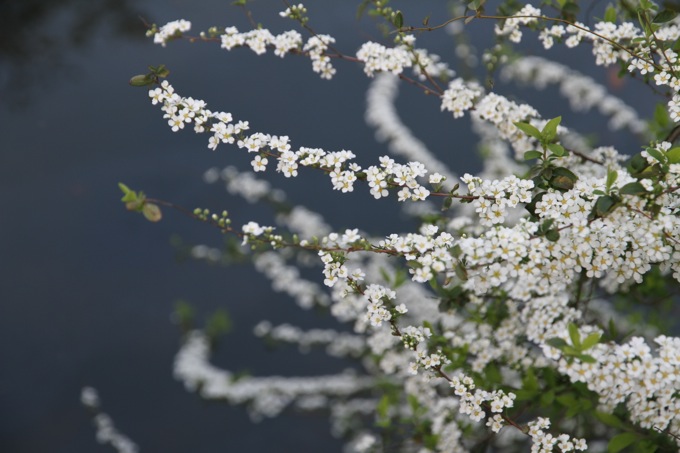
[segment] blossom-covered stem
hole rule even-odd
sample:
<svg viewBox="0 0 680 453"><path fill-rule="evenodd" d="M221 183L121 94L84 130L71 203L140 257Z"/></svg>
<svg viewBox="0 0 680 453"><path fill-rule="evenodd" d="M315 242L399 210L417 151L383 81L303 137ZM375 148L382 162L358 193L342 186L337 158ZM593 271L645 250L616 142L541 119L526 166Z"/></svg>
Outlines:
<svg viewBox="0 0 680 453"><path fill-rule="evenodd" d="M164 200L153 198L146 198L147 202L166 207L176 210L185 215L194 219L205 222L219 229L224 233L230 233L242 238L250 235L237 230L227 225L221 225L216 221L210 218L204 218L187 209L182 206ZM340 252L349 253L366 251L366 248L357 246L353 247L325 247L320 245L295 243L279 241L276 246L288 248L297 248L317 252L321 251L330 253L333 252ZM370 251L373 253L385 254L395 256L401 256L402 254L395 250L375 246L371 244ZM270 240L250 237L250 241L254 243L265 244L270 244Z"/></svg>
<svg viewBox="0 0 680 453"><path fill-rule="evenodd" d="M412 78L401 73L397 76L402 80L421 89L427 94L433 95L440 97L443 91L440 88L439 91L435 90ZM344 54L331 45L327 44L329 49L335 53L325 53L323 54L329 58L343 60L355 63L363 64L363 62L357 58L349 55ZM181 38L187 40L192 43L199 41L208 42L220 42L220 38L216 37L200 36L195 36L183 34ZM308 55L309 52L293 49L288 52L294 55ZM312 29L305 25L304 28L308 30L313 36L318 36ZM145 23L146 27L150 29L150 25ZM424 75L428 73L423 70ZM438 89L439 87L435 84Z"/></svg>
<svg viewBox="0 0 680 453"><path fill-rule="evenodd" d="M338 51L331 43L327 43L328 49L329 49L337 54L339 58L343 59L347 59L351 61L360 61L352 57L345 56L342 52ZM302 21L298 20L301 26L313 36L319 38L319 35L308 25ZM289 10L291 7L290 3L287 0L283 0L283 2Z"/></svg>
<svg viewBox="0 0 680 453"><path fill-rule="evenodd" d="M660 44L662 42L658 38L649 20L644 13L640 15L641 20L644 20L646 24L650 29L652 36L663 56L669 67L669 71L677 78L677 74L673 68L674 67L671 61L667 55L664 46Z"/></svg>
<svg viewBox="0 0 680 453"><path fill-rule="evenodd" d="M438 96L442 95L444 91L431 76L424 65L420 61L417 54L412 47L410 51L414 58L414 60L426 78L435 88Z"/></svg>
<svg viewBox="0 0 680 453"><path fill-rule="evenodd" d="M613 40L602 35L587 28L571 22L565 19L551 17L540 15L527 15L501 16L477 14L478 15L468 15L458 16L448 20L441 24L431 27L420 27L408 26L398 29L399 32L426 31L433 31L444 27L454 22L472 18L500 20L515 18L538 19L547 21L551 21L568 25L595 36L607 42L613 46L627 53L633 57L651 64L656 70L663 70L655 61L646 59Z"/></svg>
<svg viewBox="0 0 680 453"><path fill-rule="evenodd" d="M505 414L501 414L501 416L505 422L514 427L524 434L528 435L526 427L523 427ZM450 383L452 382L452 379L442 370L442 366L440 365L433 368L437 375L444 379ZM482 402L481 405L485 410L490 410L490 405L486 402Z"/></svg>
<svg viewBox="0 0 680 453"><path fill-rule="evenodd" d="M471 201L479 199L484 199L493 201L497 199L491 196L473 195L464 195L454 194L443 192L431 192L429 196L444 197L451 197L462 200Z"/></svg>
<svg viewBox="0 0 680 453"><path fill-rule="evenodd" d="M505 414L500 414L501 418L509 425L513 426L525 435L529 435L528 428L520 425L508 416ZM454 381L442 370L443 365L438 365L431 368L436 374L451 384ZM396 336L402 337L403 335L398 326L396 319L393 318L388 321L392 330L392 334ZM359 284L350 277L347 280L350 286L358 293L364 295L364 292ZM486 411L491 411L492 409L491 405L487 402L482 402L481 405Z"/></svg>
<svg viewBox="0 0 680 453"><path fill-rule="evenodd" d="M473 195L463 195L444 192L431 192L428 196L441 197L450 197L462 200L471 201L479 199L486 199L494 202L497 199L491 196ZM281 155L270 151L259 151L262 155L276 159L280 159ZM311 168L317 168L328 174L336 170L334 168L330 168L319 166L311 166ZM357 176L357 180L366 181L367 179L366 175L360 173L355 176ZM391 182L387 182L387 186L394 188L401 188L402 186ZM587 160L591 160L589 157ZM598 162L593 160L592 160L594 162Z"/></svg>

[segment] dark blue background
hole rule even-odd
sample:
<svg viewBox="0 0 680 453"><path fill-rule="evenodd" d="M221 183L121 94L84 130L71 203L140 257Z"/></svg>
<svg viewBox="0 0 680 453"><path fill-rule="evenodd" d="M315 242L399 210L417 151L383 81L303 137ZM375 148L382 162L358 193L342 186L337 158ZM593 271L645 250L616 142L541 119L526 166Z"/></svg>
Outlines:
<svg viewBox="0 0 680 453"><path fill-rule="evenodd" d="M235 164L247 170L249 158L234 147L221 146L214 154L206 148L207 138L191 132L172 133L144 89L128 87L127 80L151 64L166 64L171 71L170 80L180 94L206 100L210 109L230 111L236 119L250 120L252 131L289 135L294 145L353 150L366 165L386 152L363 121L364 94L369 82L357 65L335 61L339 73L333 81L320 80L305 58L256 56L246 49L226 53L215 44L174 42L165 49L146 39L140 17L160 25L181 17L192 21L195 31L235 24L243 31L249 28L242 12L225 1L156 0L0 1L0 434L1 453L112 451L96 444L87 412L79 405L79 391L85 385L95 386L117 427L147 452L290 451L340 451L341 443L330 436L324 414L309 415L290 413L254 426L242 408L203 402L171 377L172 361L181 337L169 317L176 299L186 299L197 307L200 319L221 306L229 311L236 325L216 354L215 363L232 370L247 369L254 374L313 375L340 371L349 364L314 353L302 356L290 347L271 352L249 333L257 320L290 321L301 326L334 325L312 313L301 312L290 300L271 291L266 280L247 266L224 268L193 262L178 262L169 238L178 233L185 241L218 246L223 239L212 229L166 210L164 221L154 225L122 209L118 182L191 208L229 209L236 224L254 220L271 225L269 210L229 197L221 187L204 185L201 174L209 167ZM411 225L389 201L372 202L364 186L346 197L332 191L326 178L303 171L298 181L271 178L296 201L321 212L336 228L357 227L376 234L404 231ZM409 126L457 173L477 170L473 137L467 120L455 121L440 111L438 101L404 85L398 103ZM310 24L319 32L336 36L340 50L352 55L364 39L382 39L369 20L355 21L353 3L326 1L309 2ZM539 93L496 85L501 92L513 92L537 106L546 118L563 114L567 123L599 135L602 143L639 147L627 134L607 132L604 118L569 113L567 104L554 89ZM277 33L296 25L277 16L284 7L278 0L253 2L254 17ZM418 39L457 68L450 36L439 31ZM592 68L588 50L559 50L553 55L604 80L604 70ZM629 82L620 94L649 113L654 105L641 83ZM446 17L443 2L425 1L416 15L406 14L407 23L417 23L429 13L433 24ZM490 44L492 23L477 21L468 26L478 49Z"/></svg>

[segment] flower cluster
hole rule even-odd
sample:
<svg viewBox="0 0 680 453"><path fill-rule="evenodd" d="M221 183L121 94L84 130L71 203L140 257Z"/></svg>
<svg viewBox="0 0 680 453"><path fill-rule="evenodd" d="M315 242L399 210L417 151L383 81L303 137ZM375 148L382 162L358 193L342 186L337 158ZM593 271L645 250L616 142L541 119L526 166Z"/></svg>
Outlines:
<svg viewBox="0 0 680 453"><path fill-rule="evenodd" d="M225 28L219 37L222 48L229 51L239 47L248 47L258 55L265 54L269 48L273 48L275 55L281 57L293 53L306 53L312 61L312 69L324 79L331 79L336 71L330 62L330 58L325 53L330 45L335 41L333 37L326 35L311 36L305 43L299 31L291 30L275 35L265 28L254 29L246 32L240 32L236 26ZM182 36L182 33L189 31L191 27L190 21L178 20L166 24L158 29L152 29L155 43L165 46L168 41ZM302 15L303 10L298 6L293 9ZM282 14L289 16L293 11L289 9ZM200 36L205 37L204 32Z"/></svg>
<svg viewBox="0 0 680 453"><path fill-rule="evenodd" d="M455 119L463 116L464 112L472 108L476 99L483 93L482 89L477 82L471 82L467 83L460 78L456 78L450 82L448 87L441 97L441 110L452 111Z"/></svg>
<svg viewBox="0 0 680 453"><path fill-rule="evenodd" d="M375 284L368 285L364 291L364 296L368 302L367 317L371 325L375 327L379 326L384 322L389 322L392 318L392 314L387 303L396 298L396 293L392 290L381 285Z"/></svg>
<svg viewBox="0 0 680 453"><path fill-rule="evenodd" d="M531 453L548 453L553 452L556 445L560 452L569 452L578 450L583 451L587 449L587 445L585 439L572 439L566 434L562 434L556 437L544 431L550 427L550 420L546 418L540 417L538 419L529 423L529 434L533 441Z"/></svg>
<svg viewBox="0 0 680 453"><path fill-rule="evenodd" d="M522 33L520 29L520 25L524 25L536 23L541 16L541 10L531 5L526 5L511 17L505 20L502 26L496 25L495 28L496 35L507 36L512 42L519 43L522 37Z"/></svg>
<svg viewBox="0 0 680 453"><path fill-rule="evenodd" d="M232 114L225 112L213 112L207 109L205 102L179 96L166 80L159 87L149 91L149 95L153 104L161 104L166 118L173 131L183 129L185 125L194 122L194 131L198 133L212 132L208 146L213 151L222 143L233 144L252 153L260 153L250 162L256 172L265 171L269 162L265 155L269 155L277 159L276 170L286 177L297 177L299 165L326 168L334 189L343 192L352 192L358 172L365 171L371 194L377 199L389 195L388 187L399 187L398 196L400 201L411 200L415 201L427 199L431 192L416 180L426 175L427 171L422 163L414 161L404 164L399 164L387 156L380 157L380 166L371 166L364 170L357 164L350 161L357 156L352 152L345 150L330 152L317 148L302 147L292 152L288 136L274 136L258 132L247 136L243 133L250 128L248 121L234 122Z"/></svg>
<svg viewBox="0 0 680 453"><path fill-rule="evenodd" d="M393 48L388 48L380 44L370 41L363 44L357 52L356 56L358 60L364 63L364 71L368 77L373 77L376 72L390 72L396 75L401 74L405 68L411 67L413 64L411 54L405 46L401 46Z"/></svg>
<svg viewBox="0 0 680 453"><path fill-rule="evenodd" d="M534 184L533 180L524 180L512 175L500 180L484 180L466 173L461 179L467 186L470 194L478 197L472 202L483 226L490 226L496 224L502 224L505 220L507 208L514 208L520 203L527 203L531 201Z"/></svg>
<svg viewBox="0 0 680 453"><path fill-rule="evenodd" d="M564 42L567 47L576 47L584 40L591 43L596 65L608 66L620 62L627 65L627 70L633 74L638 73L643 76L652 76L656 85L669 87L674 95L680 91L680 80L677 76L680 66L677 53L668 46L680 37L680 28L675 24L662 28L653 33L653 39L642 29L631 22L624 22L618 25L611 21L597 22L592 29L583 23L577 22L564 26L559 24L544 28L538 36L546 50L552 48L556 39ZM543 18L539 9L527 5L510 19L506 20L503 27L496 26L496 35L508 36L511 41L518 43L522 36L519 26L535 22ZM668 106L672 120L676 122L680 121L680 115L676 114L678 100L670 100Z"/></svg>
<svg viewBox="0 0 680 453"><path fill-rule="evenodd" d="M317 35L309 38L303 49L308 54L312 61L312 67L314 72L320 74L321 78L329 80L335 75L336 71L330 61L330 57L325 54L331 44L335 42L334 38L328 35Z"/></svg>
<svg viewBox="0 0 680 453"><path fill-rule="evenodd" d="M164 25L157 30L152 30L155 44L161 44L164 48L168 41L182 36L182 33L189 31L191 28L191 22L182 19L178 20L172 21Z"/></svg>
<svg viewBox="0 0 680 453"><path fill-rule="evenodd" d="M662 430L668 429L672 432L680 431L680 401L673 396L680 388L680 338L673 338L662 335L655 338L654 342L659 346L655 355L642 337L633 337L623 345L599 344L587 352L596 359L594 363L587 363L576 361L570 363L563 359L559 360L559 370L568 376L573 382L583 382L600 396L600 405L602 411L612 411L617 405L624 403L630 413L631 420L643 428Z"/></svg>
<svg viewBox="0 0 680 453"><path fill-rule="evenodd" d="M427 172L422 164L418 162L411 162L406 165L399 164L387 156L380 157L380 167L376 166L370 166L366 170L368 184L371 189L370 193L377 199L388 196L387 184L402 187L398 194L399 201L412 200L425 200L431 192L417 182L417 178L424 176Z"/></svg>
<svg viewBox="0 0 680 453"><path fill-rule="evenodd" d="M379 242L379 247L391 250L403 255L406 259L414 262L410 272L414 281L423 283L432 279L435 273L446 272L457 260L449 251L453 244L453 236L447 232L442 232L437 235L438 227L429 225L423 228L422 234L409 233L405 236L393 234L386 239Z"/></svg>
<svg viewBox="0 0 680 453"><path fill-rule="evenodd" d="M499 390L491 392L479 389L478 390L471 377L460 374L451 378L449 382L450 387L454 389L454 393L461 398L460 405L461 405L460 412L469 416L472 420L477 422L482 420L486 414L484 407L488 407L491 412L495 414L501 414L505 408L509 408L513 407L516 395L512 393L506 393ZM494 416L491 424L493 432L499 432L502 426L502 419Z"/></svg>
<svg viewBox="0 0 680 453"><path fill-rule="evenodd" d="M304 16L307 12L306 7L302 3L298 3L300 4L290 6L283 11L279 13L280 17L289 18L300 18Z"/></svg>

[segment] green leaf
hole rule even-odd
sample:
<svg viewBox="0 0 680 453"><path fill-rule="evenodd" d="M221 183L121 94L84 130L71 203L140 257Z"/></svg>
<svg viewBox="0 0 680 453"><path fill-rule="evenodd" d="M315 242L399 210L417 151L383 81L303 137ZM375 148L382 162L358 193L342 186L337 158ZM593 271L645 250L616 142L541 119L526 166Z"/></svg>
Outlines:
<svg viewBox="0 0 680 453"><path fill-rule="evenodd" d="M162 218L162 214L160 208L156 205L152 203L144 203L142 210L144 217L148 220L152 222L159 222Z"/></svg>
<svg viewBox="0 0 680 453"><path fill-rule="evenodd" d="M530 124L522 122L515 122L514 125L519 129L529 136L535 138L540 141L542 137L540 131L536 128Z"/></svg>
<svg viewBox="0 0 680 453"><path fill-rule="evenodd" d="M606 195L598 198L596 202L594 207L595 213L598 217L602 217L611 211L615 204L615 201L613 197Z"/></svg>
<svg viewBox="0 0 680 453"><path fill-rule="evenodd" d="M159 77L164 78L166 78L170 73L170 72L166 67L166 66L161 64L157 67L152 66L148 66L152 73Z"/></svg>
<svg viewBox="0 0 680 453"><path fill-rule="evenodd" d="M680 163L680 147L675 147L673 148L672 148L666 152L666 156L668 159L669 163L673 164Z"/></svg>
<svg viewBox="0 0 680 453"><path fill-rule="evenodd" d="M408 402L411 409L414 414L417 413L418 410L420 406L420 403L417 397L411 394L408 394L407 397Z"/></svg>
<svg viewBox="0 0 680 453"><path fill-rule="evenodd" d="M660 127L664 128L668 126L670 121L670 118L666 109L666 103L658 103L655 108L654 115L654 119Z"/></svg>
<svg viewBox="0 0 680 453"><path fill-rule="evenodd" d="M564 167L554 167L552 170L553 175L550 180L551 187L563 190L569 190L573 188L574 184L578 179L576 175L568 169Z"/></svg>
<svg viewBox="0 0 680 453"><path fill-rule="evenodd" d="M554 223L555 219L551 219L553 218L545 220L540 226L539 229L540 232L547 233L550 229L551 227Z"/></svg>
<svg viewBox="0 0 680 453"><path fill-rule="evenodd" d="M678 12L671 10L666 9L661 11L653 18L652 22L655 23L663 23L668 22L674 19L678 14Z"/></svg>
<svg viewBox="0 0 680 453"><path fill-rule="evenodd" d="M483 6L486 2L486 0L472 0L467 4L468 9L476 11L483 7Z"/></svg>
<svg viewBox="0 0 680 453"><path fill-rule="evenodd" d="M568 345L564 339L555 337L556 338L551 338L546 341L546 344L553 347L554 348L562 350L564 347Z"/></svg>
<svg viewBox="0 0 680 453"><path fill-rule="evenodd" d="M579 354L578 356L579 360L580 360L585 363L596 363L597 361L595 358L589 355L585 354Z"/></svg>
<svg viewBox="0 0 680 453"><path fill-rule="evenodd" d="M595 416L603 423L608 426L623 430L625 429L625 425L618 417L611 413L605 412L596 411Z"/></svg>
<svg viewBox="0 0 680 453"><path fill-rule="evenodd" d="M574 182L570 177L557 175L550 179L550 186L557 189L566 190L571 190L574 186Z"/></svg>
<svg viewBox="0 0 680 453"><path fill-rule="evenodd" d="M580 10L580 8L577 3L573 0L569 0L563 5L563 10L566 10L568 13L573 14L577 14Z"/></svg>
<svg viewBox="0 0 680 453"><path fill-rule="evenodd" d="M605 13L604 18L605 22L615 23L616 21L616 15L617 17L616 9L611 5L609 5L606 10Z"/></svg>
<svg viewBox="0 0 680 453"><path fill-rule="evenodd" d="M515 393L517 402L518 401L535 401L536 398L538 393L538 391L518 389L520 390L514 390L513 393Z"/></svg>
<svg viewBox="0 0 680 453"><path fill-rule="evenodd" d="M647 153L651 156L653 157L661 163L665 163L665 156L661 152L654 148L648 147L650 148L646 148Z"/></svg>
<svg viewBox="0 0 680 453"><path fill-rule="evenodd" d="M638 173L642 171L649 165L646 159L639 153L633 156L630 161L630 167L633 173Z"/></svg>
<svg viewBox="0 0 680 453"><path fill-rule="evenodd" d="M569 345L567 345L562 348L562 352L566 355L571 356L575 356L579 354L579 350L574 347Z"/></svg>
<svg viewBox="0 0 680 453"><path fill-rule="evenodd" d="M193 324L195 313L194 308L188 303L182 300L178 300L175 304L174 314L174 320L184 329L190 329Z"/></svg>
<svg viewBox="0 0 680 453"><path fill-rule="evenodd" d="M403 15L401 11L397 11L394 19L394 23L395 27L399 29L403 27L404 19L403 20Z"/></svg>
<svg viewBox="0 0 680 453"><path fill-rule="evenodd" d="M568 330L570 338L572 342L572 344L575 348L580 349L581 347L581 342L579 330L577 325L573 323L569 323L568 326Z"/></svg>
<svg viewBox="0 0 680 453"><path fill-rule="evenodd" d="M377 423L381 426L385 427L389 426L390 422L388 415L389 409L391 404L389 396L385 393L381 398L376 408L379 419Z"/></svg>
<svg viewBox="0 0 680 453"><path fill-rule="evenodd" d="M545 236L548 241L555 242L559 240L560 236L560 235L559 231L555 229L550 229L552 230L547 231L545 235Z"/></svg>
<svg viewBox="0 0 680 453"><path fill-rule="evenodd" d="M539 159L543 157L543 153L541 151L535 150L529 150L531 151L526 151L524 154L524 160L530 160L539 158Z"/></svg>
<svg viewBox="0 0 680 453"><path fill-rule="evenodd" d="M607 449L609 453L617 453L632 444L638 440L638 435L634 433L627 432L615 436L609 441Z"/></svg>
<svg viewBox="0 0 680 453"><path fill-rule="evenodd" d="M611 188L616 181L618 177L618 172L615 170L611 170L607 172L606 185L607 192Z"/></svg>
<svg viewBox="0 0 680 453"><path fill-rule="evenodd" d="M601 337L601 333L595 332L589 335L583 340L582 345L582 350L586 350L591 348L596 345L599 341Z"/></svg>
<svg viewBox="0 0 680 453"><path fill-rule="evenodd" d="M137 199L137 196L135 192L130 189L129 188L129 187L124 184L119 182L118 185L121 190L124 194L124 195L120 201L127 202L133 201Z"/></svg>
<svg viewBox="0 0 680 453"><path fill-rule="evenodd" d="M555 394L554 390L553 390L542 393L540 400L543 406L551 406L555 399Z"/></svg>
<svg viewBox="0 0 680 453"><path fill-rule="evenodd" d="M552 119L547 122L543 129L542 134L543 141L547 142L551 142L556 138L557 134L557 128L561 121L561 116Z"/></svg>
<svg viewBox="0 0 680 453"><path fill-rule="evenodd" d="M649 27L647 15L646 16L645 11L642 11L638 9L638 14L637 12L638 20L638 21L643 29L644 33L645 33L645 37L649 38L651 36L652 32L651 28Z"/></svg>
<svg viewBox="0 0 680 453"><path fill-rule="evenodd" d="M356 18L357 20L361 19L367 7L370 3L370 0L365 0L357 7Z"/></svg>
<svg viewBox="0 0 680 453"><path fill-rule="evenodd" d="M555 156L560 157L565 156L566 152L565 148L558 144L547 144L547 146Z"/></svg>
<svg viewBox="0 0 680 453"><path fill-rule="evenodd" d="M554 167L554 172L556 175L565 176L572 180L574 182L578 180L578 176L577 176L571 171L565 167Z"/></svg>
<svg viewBox="0 0 680 453"><path fill-rule="evenodd" d="M140 87L147 86L153 84L155 80L154 76L150 74L146 74L142 75L134 75L129 81L130 86Z"/></svg>
<svg viewBox="0 0 680 453"><path fill-rule="evenodd" d="M566 419L570 419L574 417L582 411L580 407L581 406L577 404L575 405L570 407L565 414Z"/></svg>
<svg viewBox="0 0 680 453"><path fill-rule="evenodd" d="M232 327L232 322L228 312L223 309L219 309L212 314L208 320L204 329L207 336L213 341L221 335L228 333Z"/></svg>
<svg viewBox="0 0 680 453"><path fill-rule="evenodd" d="M615 323L614 322L613 318L610 318L608 323L609 335L610 340L615 340L618 336L618 329Z"/></svg>
<svg viewBox="0 0 680 453"><path fill-rule="evenodd" d="M642 184L638 182L632 182L627 184L620 188L619 193L622 194L633 195L637 194L646 193L646 190Z"/></svg>
<svg viewBox="0 0 680 453"><path fill-rule="evenodd" d="M556 400L562 405L569 408L569 407L573 407L577 405L579 403L578 402L572 393L568 393L556 397Z"/></svg>
<svg viewBox="0 0 680 453"><path fill-rule="evenodd" d="M637 444L636 447L639 453L655 453L660 447L656 441L651 439L645 439Z"/></svg>
<svg viewBox="0 0 680 453"><path fill-rule="evenodd" d="M455 273L458 278L462 281L467 281L468 279L467 273L463 265L459 262L459 263L455 265L454 270Z"/></svg>
<svg viewBox="0 0 680 453"><path fill-rule="evenodd" d="M528 369L523 379L522 385L523 384L522 388L527 391L537 391L539 388L538 381L533 370L532 369Z"/></svg>
<svg viewBox="0 0 680 453"><path fill-rule="evenodd" d="M451 207L453 199L452 197L448 197L444 200L443 204L442 211L449 209Z"/></svg>

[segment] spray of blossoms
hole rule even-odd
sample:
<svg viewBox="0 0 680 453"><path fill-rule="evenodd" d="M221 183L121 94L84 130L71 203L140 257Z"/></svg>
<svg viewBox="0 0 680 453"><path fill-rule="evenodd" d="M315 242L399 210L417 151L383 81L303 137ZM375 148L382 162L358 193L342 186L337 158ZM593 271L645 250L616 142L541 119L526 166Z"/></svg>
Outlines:
<svg viewBox="0 0 680 453"><path fill-rule="evenodd" d="M364 42L353 54L339 52L334 37L316 32L305 5L289 5L279 16L297 22L302 29L275 34L262 27L243 32L232 26L188 36L191 26L185 19L148 30L155 42L164 46L174 39L217 43L225 51L247 48L259 55L309 57L314 72L329 80L338 72L333 60L359 66L372 81L366 118L399 159L383 155L368 165L359 165L360 150L332 150L294 144L294 138L251 130L249 121L235 120L230 112L209 110L206 102L176 93L162 67L133 79L135 86L151 85L148 95L174 133L189 128L206 137L208 149L237 148L251 156L249 173L231 168L206 172L206 182L224 181L229 192L252 202L269 203L277 213L269 226L202 208L193 211L121 186L127 208L157 222L161 206L176 209L235 238L237 249L223 250L199 244L191 249L196 258L217 261L235 254L250 257L275 290L290 296L300 308L323 307L352 332L259 323L254 329L257 336L298 345L302 352L322 346L329 355L357 359L360 369L316 378L233 377L232 373L209 364L210 343L204 332L188 331L175 362L175 377L202 396L247 405L253 419L278 415L288 405L305 410L329 409L334 434L346 437L348 451L379 451L390 436L396 436L403 451L468 451L485 447L509 451L529 444L532 452L579 451L591 447L616 451L638 444L641 451L674 451L680 443L680 340L660 322L638 331L624 318L627 310L663 310L673 299L680 277L680 147L675 146L680 118L680 70L675 43L680 36L675 10L640 0L633 15L625 2L606 8L602 20L588 26L565 1L555 11L503 1L494 15L483 0L468 3L469 11L434 24L430 18L407 17L383 0L363 2L373 16L382 19L389 40ZM561 117L549 118L527 103L494 92L491 84L455 74L443 58L416 46L417 35L455 26L457 35L478 21L493 21L497 44L480 58L491 72L500 69L503 77L536 85L558 84L575 111L597 107L615 130L626 128L645 140L643 151L591 145ZM374 237L351 226L334 233L322 215L301 207L285 207L286 194L260 178L270 170L292 179L314 171L324 173L339 196L361 187L377 200L394 197L417 215L418 228ZM439 108L455 119L469 117L488 158L477 176L463 171L460 179L401 123L393 103L398 80L438 99ZM532 35L547 50L588 45L595 65L618 67L662 95L661 108L652 123L588 78L548 60L514 58L508 47L518 45ZM316 266L317 281L307 280L297 269Z"/></svg>

